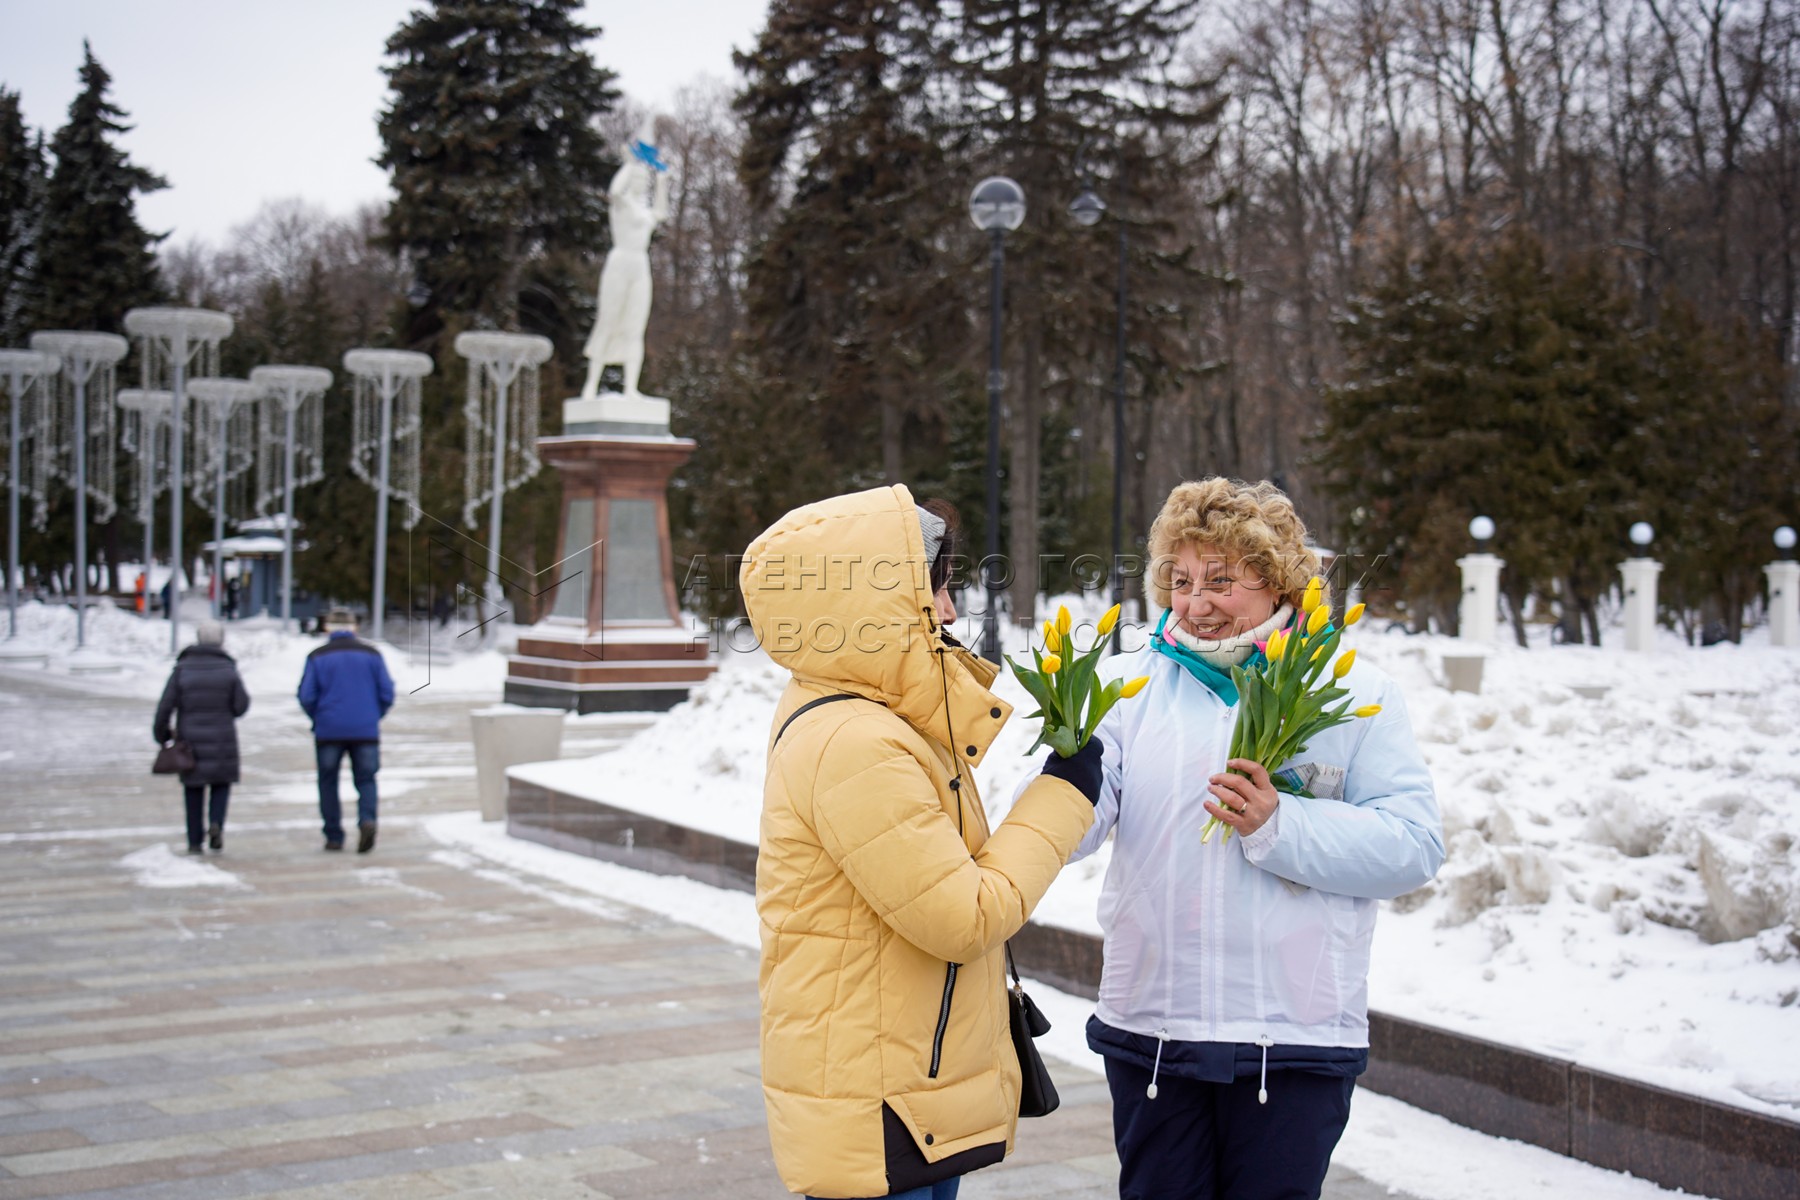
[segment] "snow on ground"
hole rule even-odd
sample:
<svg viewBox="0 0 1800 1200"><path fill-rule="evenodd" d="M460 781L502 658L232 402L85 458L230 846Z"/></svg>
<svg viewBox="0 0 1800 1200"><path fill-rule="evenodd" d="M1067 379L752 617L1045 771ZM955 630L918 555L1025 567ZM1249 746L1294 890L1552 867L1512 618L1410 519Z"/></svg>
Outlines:
<svg viewBox="0 0 1800 1200"><path fill-rule="evenodd" d="M147 619L109 604L90 604L86 624L86 647L77 652L74 606L33 602L18 606L18 639L1 643L49 653L49 672L100 692L158 698L172 667L168 621L158 618ZM507 670L504 655L495 647L471 651L462 646L454 627L431 631L432 647L427 647L423 625L410 641L405 638L380 645L402 703L410 696L432 699L470 696L499 697ZM307 654L323 642L323 636L282 632L277 619L258 617L226 623L225 649L235 658L254 702L258 697L295 694ZM184 648L195 642L195 624L206 615L204 602L186 602L179 644ZM96 673L76 669L82 662L96 660L114 664L116 671ZM6 629L5 614L0 611L0 629Z"/></svg>
<svg viewBox="0 0 1800 1200"><path fill-rule="evenodd" d="M1592 1200L1649 1200L1677 1195L1645 1181L1585 1164L1520 1142L1481 1134L1389 1097L1359 1089L1354 1099L1350 1122L1333 1158L1379 1185L1440 1200L1514 1200L1518 1197L1583 1197ZM425 830L446 847L433 859L569 907L619 919L626 905L652 910L752 951L759 945L753 899L748 893L717 888L690 879L644 873L510 838L499 823L483 823L474 812L427 818ZM1027 978L1027 989L1053 1025L1038 1045L1051 1056L1097 1074L1104 1070L1080 1033L1092 1006L1090 1002ZM556 886L534 882L533 875Z"/></svg>
<svg viewBox="0 0 1800 1200"><path fill-rule="evenodd" d="M166 844L160 842L127 855L119 860L119 865L132 872L136 886L159 889L214 887L235 890L252 890L240 877L195 857L181 857L172 852Z"/></svg>
<svg viewBox="0 0 1800 1200"><path fill-rule="evenodd" d="M1375 941L1370 1004L1387 1013L1577 1061L1602 1070L1791 1117L1800 1109L1800 738L1791 726L1800 705L1800 653L1769 648L1762 630L1751 630L1744 645L1692 649L1670 633L1644 655L1591 647L1499 645L1490 648L1482 695L1448 692L1442 682L1442 656L1465 649L1454 639L1381 630L1371 620L1349 637L1362 656L1398 679L1442 803L1449 857L1434 885L1385 906ZM765 743L786 676L759 652L729 653L711 682L624 746L603 756L512 768L519 777L747 842L756 841ZM1040 921L1098 934L1096 906L1111 847L1064 872L1034 916ZM977 778L996 820L1034 763L1022 757L1036 723L1015 718L990 751ZM1008 675L996 687L1022 713L1033 707ZM1609 688L1600 700L1577 695L1574 686Z"/></svg>

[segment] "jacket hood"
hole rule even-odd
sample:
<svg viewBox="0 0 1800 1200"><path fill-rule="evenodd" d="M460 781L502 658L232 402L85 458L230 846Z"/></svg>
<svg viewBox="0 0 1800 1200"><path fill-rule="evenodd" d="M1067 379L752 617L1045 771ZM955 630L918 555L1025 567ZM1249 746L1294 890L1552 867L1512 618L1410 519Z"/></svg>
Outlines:
<svg viewBox="0 0 1800 1200"><path fill-rule="evenodd" d="M998 668L945 639L937 623L917 508L907 487L896 485L831 498L793 510L752 541L740 570L740 586L751 625L760 645L798 680L827 691L846 692L879 701L969 764L978 763L1012 709L988 690Z"/></svg>
<svg viewBox="0 0 1800 1200"><path fill-rule="evenodd" d="M221 659L227 662L236 662L233 658L222 646L206 644L192 644L182 649L177 655L177 661L213 658Z"/></svg>

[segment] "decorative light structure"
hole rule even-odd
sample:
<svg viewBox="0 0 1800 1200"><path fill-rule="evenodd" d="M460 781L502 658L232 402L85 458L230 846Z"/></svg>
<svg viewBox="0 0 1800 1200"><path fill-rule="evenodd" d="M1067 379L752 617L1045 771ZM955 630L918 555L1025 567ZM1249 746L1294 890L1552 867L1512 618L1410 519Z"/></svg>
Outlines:
<svg viewBox="0 0 1800 1200"><path fill-rule="evenodd" d="M419 352L389 349L357 348L345 353L342 366L355 378L353 436L351 462L353 473L378 491L376 539L372 600L371 637L383 637L388 500L401 499L409 507L402 523L408 530L417 524L421 419L421 380L435 368L431 358Z"/></svg>
<svg viewBox="0 0 1800 1200"><path fill-rule="evenodd" d="M285 630L291 622L293 534L293 489L323 479L323 397L333 383L333 374L325 368L300 365L268 365L252 369L249 380L262 389L269 402L262 406L263 422L259 440L257 509L265 514L279 497L283 522L283 550L281 623ZM277 446L280 458L279 469L275 464Z"/></svg>
<svg viewBox="0 0 1800 1200"><path fill-rule="evenodd" d="M77 649L85 648L88 500L96 504L95 519L101 523L110 520L116 508L114 489L114 416L115 366L130 349L126 339L114 334L83 331L49 331L32 334L31 348L61 360L59 398L55 404L53 470L70 480L75 500L75 526Z"/></svg>
<svg viewBox="0 0 1800 1200"><path fill-rule="evenodd" d="M145 618L150 617L151 569L153 558L155 495L168 488L169 434L173 393L165 389L122 389L117 396L117 403L123 414L121 445L132 455L134 467L133 492L136 498L136 515L144 529Z"/></svg>
<svg viewBox="0 0 1800 1200"><path fill-rule="evenodd" d="M188 392L199 406L211 410L203 420L197 414L194 424L194 461L190 481L197 502L214 515L212 614L216 620L222 612L226 589L223 571L223 547L228 511L244 511L249 505L228 498L226 485L247 478L256 460L256 402L264 391L246 378L202 377L188 381ZM207 502L202 484L209 475L213 481L213 497Z"/></svg>
<svg viewBox="0 0 1800 1200"><path fill-rule="evenodd" d="M183 557L182 532L185 434L186 382L191 366L198 375L217 376L219 343L232 333L235 321L225 313L195 308L151 307L128 310L124 318L125 329L140 342L142 389L167 388L172 394L169 441L170 451L170 550L171 572L168 609L171 656L179 650Z"/></svg>
<svg viewBox="0 0 1800 1200"><path fill-rule="evenodd" d="M35 525L43 521L43 484L32 470L34 486L28 489L21 472L32 469L39 456L35 453L37 444L43 440L40 430L48 405L48 381L60 371L60 359L35 350L0 349L0 374L6 375L10 400L7 430L7 464L9 549L7 568L7 593L9 620L8 641L17 637L17 591L19 579L20 501L21 490L32 490L38 501ZM23 443L29 437L33 442L34 454L23 456Z"/></svg>
<svg viewBox="0 0 1800 1200"><path fill-rule="evenodd" d="M457 335L453 348L469 362L465 415L466 419L464 523L474 528L479 507L486 501L490 507L486 593L496 612L505 603L500 576L503 495L536 475L540 467L537 446L539 415L538 367L553 355L552 342L542 336L496 331L470 331ZM516 382L517 394L508 395Z"/></svg>

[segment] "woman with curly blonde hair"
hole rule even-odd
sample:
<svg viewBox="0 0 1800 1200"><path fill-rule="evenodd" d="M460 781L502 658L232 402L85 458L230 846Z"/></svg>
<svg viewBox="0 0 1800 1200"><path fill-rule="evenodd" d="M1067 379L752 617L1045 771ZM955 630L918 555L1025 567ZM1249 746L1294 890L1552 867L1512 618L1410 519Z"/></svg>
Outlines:
<svg viewBox="0 0 1800 1200"><path fill-rule="evenodd" d="M1077 859L1114 840L1098 914L1105 933L1104 969L1088 1044L1106 1059L1124 1200L1270 1200L1317 1195L1347 1118L1354 1080L1367 1067L1367 970L1378 900L1411 891L1433 878L1443 858L1442 820L1396 684L1373 666L1359 663L1343 681L1357 704L1380 704L1380 714L1319 733L1295 763L1260 763L1227 757L1239 701L1230 670L1256 661L1270 633L1290 626L1320 562L1289 499L1275 485L1210 478L1175 487L1150 530L1150 593L1163 611L1146 648L1111 660L1108 675L1151 678L1137 701L1114 708L1099 725L1105 775L1094 823L1075 854ZM1201 844L1201 828L1213 816L1239 836Z"/></svg>

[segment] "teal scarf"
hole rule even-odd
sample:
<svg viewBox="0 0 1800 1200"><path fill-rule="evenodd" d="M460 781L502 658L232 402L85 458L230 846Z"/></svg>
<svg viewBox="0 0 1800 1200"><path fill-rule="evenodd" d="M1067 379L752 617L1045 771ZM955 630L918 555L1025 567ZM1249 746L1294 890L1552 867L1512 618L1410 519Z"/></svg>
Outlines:
<svg viewBox="0 0 1800 1200"><path fill-rule="evenodd" d="M1238 704L1239 692L1229 673L1221 671L1190 650L1164 637L1164 628L1172 613L1165 611L1156 626L1151 644L1155 651L1176 662L1192 676L1216 694L1227 707ZM1260 650L1242 665L1247 669L1263 661L1264 657Z"/></svg>

